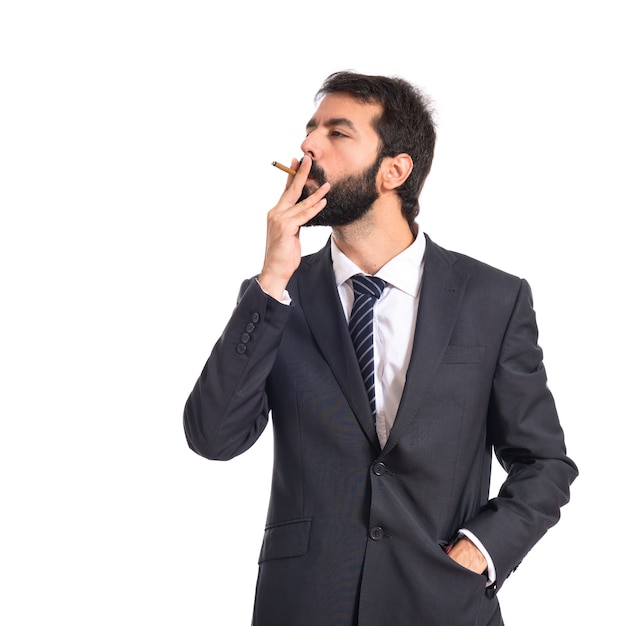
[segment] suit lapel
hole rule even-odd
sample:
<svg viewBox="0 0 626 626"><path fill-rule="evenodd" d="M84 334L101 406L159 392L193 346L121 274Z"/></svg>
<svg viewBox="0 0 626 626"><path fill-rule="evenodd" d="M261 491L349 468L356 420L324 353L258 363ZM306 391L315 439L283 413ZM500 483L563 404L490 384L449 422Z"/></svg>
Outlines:
<svg viewBox="0 0 626 626"><path fill-rule="evenodd" d="M379 446L371 416L369 403L337 290L332 265L329 240L326 246L317 253L303 259L298 276L298 291L303 314L319 348L332 371L360 424L373 445Z"/></svg>
<svg viewBox="0 0 626 626"><path fill-rule="evenodd" d="M458 271L455 267L456 257L451 253L439 247L427 237L421 292L412 352L407 373L405 386L398 412L385 449L385 453L392 449L415 418L425 393L433 378L450 340L469 278L468 274Z"/></svg>

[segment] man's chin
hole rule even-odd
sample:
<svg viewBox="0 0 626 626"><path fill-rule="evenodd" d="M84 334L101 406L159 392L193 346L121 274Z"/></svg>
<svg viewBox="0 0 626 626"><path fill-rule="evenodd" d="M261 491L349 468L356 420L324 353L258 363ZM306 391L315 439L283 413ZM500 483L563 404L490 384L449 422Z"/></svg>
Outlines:
<svg viewBox="0 0 626 626"><path fill-rule="evenodd" d="M303 227L324 226L331 226L328 220L318 214L310 220L303 225Z"/></svg>
<svg viewBox="0 0 626 626"><path fill-rule="evenodd" d="M328 207L326 207L302 226L306 227L313 226L324 226L333 228L347 225L354 222L362 217L366 211L361 211L353 214L339 213L328 211Z"/></svg>
<svg viewBox="0 0 626 626"><path fill-rule="evenodd" d="M308 227L313 226L327 226L332 227L336 226L341 225L342 219L331 212L330 213L327 206L302 226Z"/></svg>

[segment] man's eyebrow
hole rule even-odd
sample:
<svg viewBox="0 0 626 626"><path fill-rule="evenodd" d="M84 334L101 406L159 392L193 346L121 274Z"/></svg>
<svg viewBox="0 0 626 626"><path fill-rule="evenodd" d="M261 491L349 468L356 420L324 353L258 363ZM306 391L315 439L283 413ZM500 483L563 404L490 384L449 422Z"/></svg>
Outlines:
<svg viewBox="0 0 626 626"><path fill-rule="evenodd" d="M343 126L352 130L356 132L357 130L353 122L347 118L338 117L327 120L324 126L328 127L335 126ZM318 123L312 118L306 125L306 130L312 130L318 127Z"/></svg>

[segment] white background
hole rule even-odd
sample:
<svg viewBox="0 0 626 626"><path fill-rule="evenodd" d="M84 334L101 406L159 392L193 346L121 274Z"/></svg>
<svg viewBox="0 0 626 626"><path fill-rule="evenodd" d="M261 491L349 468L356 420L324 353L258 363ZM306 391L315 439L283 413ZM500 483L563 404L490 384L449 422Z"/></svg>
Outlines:
<svg viewBox="0 0 626 626"><path fill-rule="evenodd" d="M420 224L435 241L527 278L533 289L549 381L557 400L568 447L581 472L560 522L536 547L500 592L507 626L616 623L622 614L623 569L613 553L623 531L621 462L624 409L623 271L621 218L624 208L624 26L618 1L448 1L377 3L365 1L265 2L7 0L0 7L0 420L0 624L241 626L249 623L269 485L272 445L269 429L251 451L228 463L207 462L187 449L182 427L183 404L234 305L240 281L261 269L266 213L280 195L285 176L269 164L297 156L317 88L329 73L343 69L399 75L424 88L436 106L439 135L434 167L423 194ZM305 252L319 248L329 233L320 228L303 234Z"/></svg>

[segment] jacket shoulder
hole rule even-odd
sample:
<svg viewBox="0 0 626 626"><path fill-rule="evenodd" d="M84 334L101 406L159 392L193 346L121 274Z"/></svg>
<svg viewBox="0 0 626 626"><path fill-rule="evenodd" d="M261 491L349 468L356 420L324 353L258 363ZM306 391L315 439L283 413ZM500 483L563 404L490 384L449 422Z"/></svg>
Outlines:
<svg viewBox="0 0 626 626"><path fill-rule="evenodd" d="M455 271L463 272L470 275L473 281L484 281L488 283L493 287L500 285L503 287L507 286L514 289L519 289L521 283L526 281L520 277L475 258L459 252L446 249L433 241L426 234L426 250L425 263L432 262L444 262L454 267Z"/></svg>

